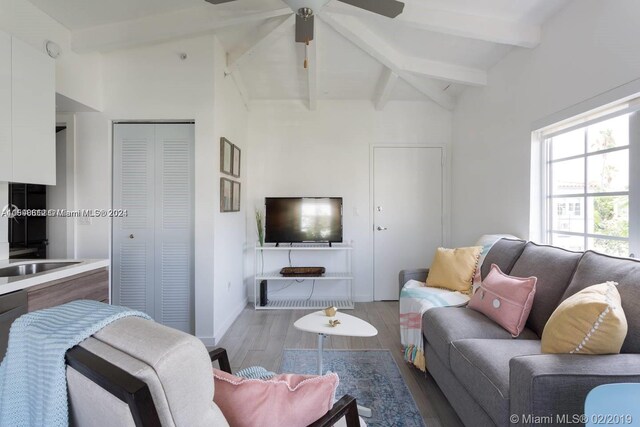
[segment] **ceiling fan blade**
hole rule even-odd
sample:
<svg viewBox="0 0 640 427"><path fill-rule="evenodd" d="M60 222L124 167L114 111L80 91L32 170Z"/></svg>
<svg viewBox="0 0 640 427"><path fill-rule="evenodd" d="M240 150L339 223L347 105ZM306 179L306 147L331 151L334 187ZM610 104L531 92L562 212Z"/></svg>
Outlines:
<svg viewBox="0 0 640 427"><path fill-rule="evenodd" d="M394 0L338 0L340 1L371 12L385 16L390 18L394 18L400 14L401 14L404 8L404 3Z"/></svg>
<svg viewBox="0 0 640 427"><path fill-rule="evenodd" d="M296 14L296 37L295 35L296 42L305 43L314 39L314 15L306 18L300 16Z"/></svg>
<svg viewBox="0 0 640 427"><path fill-rule="evenodd" d="M204 0L207 2L215 5L229 2L236 1L234 0Z"/></svg>

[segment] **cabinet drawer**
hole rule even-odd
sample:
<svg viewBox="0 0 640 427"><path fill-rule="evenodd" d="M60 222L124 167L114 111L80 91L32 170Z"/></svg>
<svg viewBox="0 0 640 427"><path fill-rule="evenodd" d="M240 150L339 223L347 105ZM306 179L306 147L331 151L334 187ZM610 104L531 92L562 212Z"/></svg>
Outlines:
<svg viewBox="0 0 640 427"><path fill-rule="evenodd" d="M28 311L33 311L52 307L76 300L85 299L100 301L104 301L109 299L109 281L107 268L43 284L29 289L28 294Z"/></svg>

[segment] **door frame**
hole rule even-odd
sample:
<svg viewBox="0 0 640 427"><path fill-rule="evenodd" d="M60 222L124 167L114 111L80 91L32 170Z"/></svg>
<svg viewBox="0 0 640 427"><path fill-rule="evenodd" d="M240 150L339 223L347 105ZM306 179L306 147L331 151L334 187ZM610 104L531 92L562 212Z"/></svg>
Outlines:
<svg viewBox="0 0 640 427"><path fill-rule="evenodd" d="M194 126L193 154L192 188L193 194L190 208L192 215L191 239L192 245L193 263L190 274L191 276L191 298L190 302L191 310L191 332L194 336L196 332L196 307L195 300L196 284L195 280L196 262L195 232L196 224L195 220L196 186L196 172L195 167L196 147L196 119L145 119L138 120L126 119L111 119L109 122L109 130L108 139L110 143L109 152L111 158L110 165L110 205L113 209L115 187L114 182L115 177L114 173L115 163L115 126L121 124L190 124ZM113 266L114 246L113 242L114 230L114 222L112 217L109 217L109 289L109 303L113 304Z"/></svg>
<svg viewBox="0 0 640 427"><path fill-rule="evenodd" d="M369 156L369 235L371 243L370 250L370 258L372 262L370 267L372 280L371 283L371 290L372 300L376 302L375 287L375 266L376 262L375 255L375 244L374 215L375 203L374 196L375 194L374 181L375 174L374 159L375 148L438 148L442 150L442 227L443 245L449 246L450 242L451 196L451 161L449 153L449 145L443 144L412 144L374 143L370 145ZM415 268L425 268L429 266L415 266Z"/></svg>

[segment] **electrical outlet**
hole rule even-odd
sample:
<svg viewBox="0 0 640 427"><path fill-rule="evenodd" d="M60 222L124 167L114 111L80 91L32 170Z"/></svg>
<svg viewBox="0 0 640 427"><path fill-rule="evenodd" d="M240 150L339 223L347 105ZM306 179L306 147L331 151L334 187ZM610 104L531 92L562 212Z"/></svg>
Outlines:
<svg viewBox="0 0 640 427"><path fill-rule="evenodd" d="M78 216L78 225L91 225L91 217L80 216L79 218Z"/></svg>

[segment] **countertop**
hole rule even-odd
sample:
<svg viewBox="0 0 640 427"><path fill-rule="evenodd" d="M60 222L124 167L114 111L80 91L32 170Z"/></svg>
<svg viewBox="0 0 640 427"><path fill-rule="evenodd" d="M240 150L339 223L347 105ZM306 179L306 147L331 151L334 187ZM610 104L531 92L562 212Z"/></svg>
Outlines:
<svg viewBox="0 0 640 427"><path fill-rule="evenodd" d="M6 267L12 265L38 263L65 262L79 262L77 264L35 274L24 276L4 277L0 277L0 295L24 289L44 283L76 275L109 266L109 260L101 259L79 259L73 260L55 259L19 260L14 259L10 260L0 260L0 268Z"/></svg>

